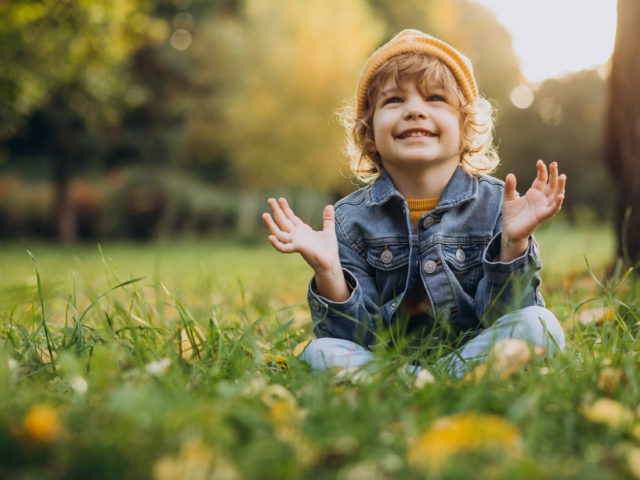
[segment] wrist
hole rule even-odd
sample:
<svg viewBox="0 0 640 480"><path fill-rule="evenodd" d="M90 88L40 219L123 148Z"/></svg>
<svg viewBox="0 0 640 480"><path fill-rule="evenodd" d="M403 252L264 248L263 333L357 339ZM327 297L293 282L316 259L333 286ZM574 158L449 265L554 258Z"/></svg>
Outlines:
<svg viewBox="0 0 640 480"><path fill-rule="evenodd" d="M314 269L314 274L316 278L325 279L330 281L338 279L344 276L341 264L339 263L323 268L318 268Z"/></svg>
<svg viewBox="0 0 640 480"><path fill-rule="evenodd" d="M315 273L315 281L317 293L329 300L336 302L344 302L350 297L351 293L348 287L341 265L339 264L328 269L316 270Z"/></svg>
<svg viewBox="0 0 640 480"><path fill-rule="evenodd" d="M527 251L529 245L530 237L523 239L518 239L516 240L510 237L503 232L501 240L501 248L499 258L501 262L507 262L519 257Z"/></svg>

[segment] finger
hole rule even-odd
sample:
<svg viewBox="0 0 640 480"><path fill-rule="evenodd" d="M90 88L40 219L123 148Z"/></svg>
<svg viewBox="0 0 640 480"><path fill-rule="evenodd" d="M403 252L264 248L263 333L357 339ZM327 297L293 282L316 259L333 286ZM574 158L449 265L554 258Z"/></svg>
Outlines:
<svg viewBox="0 0 640 480"><path fill-rule="evenodd" d="M559 175L557 189L558 193L564 196L566 183L567 178L565 174Z"/></svg>
<svg viewBox="0 0 640 480"><path fill-rule="evenodd" d="M272 236L276 238L279 242L284 243L291 243L291 236L288 232L283 232L275 223L269 214L263 214L263 218Z"/></svg>
<svg viewBox="0 0 640 480"><path fill-rule="evenodd" d="M548 199L548 204L550 205L556 203L556 197L561 196L564 200L566 180L566 176L567 175L563 174L558 177L556 183L553 190L549 190L547 193Z"/></svg>
<svg viewBox="0 0 640 480"><path fill-rule="evenodd" d="M531 187L541 190L546 186L547 181L548 177L547 172L547 168L544 162L540 159L536 162L537 170L537 175Z"/></svg>
<svg viewBox="0 0 640 480"><path fill-rule="evenodd" d="M276 225L274 221L272 216L268 213L263 213L262 218L271 234L275 234L280 231L279 227Z"/></svg>
<svg viewBox="0 0 640 480"><path fill-rule="evenodd" d="M515 200L517 198L516 189L517 182L516 178L514 174L511 173L507 175L505 180L504 195L504 202Z"/></svg>
<svg viewBox="0 0 640 480"><path fill-rule="evenodd" d="M285 198L281 197L278 201L281 208L286 218L294 225L298 225L301 221L295 214L289 205L287 200Z"/></svg>
<svg viewBox="0 0 640 480"><path fill-rule="evenodd" d="M558 182L558 166L556 162L551 162L549 169L549 179L547 189L548 194L555 194Z"/></svg>
<svg viewBox="0 0 640 480"><path fill-rule="evenodd" d="M268 201L273 213L273 217L277 223L280 228L286 231L290 230L292 226L291 222L287 219L283 211L280 203L271 197Z"/></svg>
<svg viewBox="0 0 640 480"><path fill-rule="evenodd" d="M548 205L547 210L543 216L543 221L548 219L554 216L558 213L562 206L564 199L564 195L558 195L553 198L552 202Z"/></svg>
<svg viewBox="0 0 640 480"><path fill-rule="evenodd" d="M324 207L323 214L323 232L335 232L335 217L334 208L331 204Z"/></svg>
<svg viewBox="0 0 640 480"><path fill-rule="evenodd" d="M282 253L291 253L295 252L295 250L293 244L280 242L275 236L271 235L268 238L271 243L274 247L274 248Z"/></svg>

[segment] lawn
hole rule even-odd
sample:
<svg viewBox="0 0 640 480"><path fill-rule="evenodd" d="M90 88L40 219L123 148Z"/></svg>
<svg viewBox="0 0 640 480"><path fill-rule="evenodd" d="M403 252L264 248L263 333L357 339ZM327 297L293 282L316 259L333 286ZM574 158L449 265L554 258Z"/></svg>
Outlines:
<svg viewBox="0 0 640 480"><path fill-rule="evenodd" d="M313 372L293 355L294 346L312 337L310 320L304 303L309 271L300 257L279 255L265 243L257 246L205 240L152 244L114 244L61 247L38 244L5 245L0 252L0 406L0 478L144 478L165 479L342 478L346 479L425 478L640 478L640 397L638 367L638 283L632 275L621 283L626 269L610 270L614 240L607 228L564 226L559 223L537 235L544 261L543 290L547 303L563 322L568 341L567 350L556 357L512 362L523 367L505 370L492 362L460 381L434 369L433 376L407 374L407 358L393 350L375 353L384 366L379 372Z"/></svg>

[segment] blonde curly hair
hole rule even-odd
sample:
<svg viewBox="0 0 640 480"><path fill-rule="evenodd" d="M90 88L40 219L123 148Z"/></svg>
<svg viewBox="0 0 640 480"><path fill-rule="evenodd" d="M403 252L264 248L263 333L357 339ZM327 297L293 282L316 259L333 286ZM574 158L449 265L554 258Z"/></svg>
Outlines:
<svg viewBox="0 0 640 480"><path fill-rule="evenodd" d="M382 160L376 148L373 133L373 119L376 103L381 87L393 78L397 84L412 79L423 93L435 86L442 88L449 97L457 99L460 115L460 165L469 175L478 176L492 172L499 164L499 157L493 146L494 108L488 100L480 96L467 100L451 70L437 57L424 53L408 52L393 56L381 65L372 76L367 92L366 101L358 116L355 102L347 104L339 114L346 131L346 152L351 161L351 171L360 182L370 183L381 174Z"/></svg>

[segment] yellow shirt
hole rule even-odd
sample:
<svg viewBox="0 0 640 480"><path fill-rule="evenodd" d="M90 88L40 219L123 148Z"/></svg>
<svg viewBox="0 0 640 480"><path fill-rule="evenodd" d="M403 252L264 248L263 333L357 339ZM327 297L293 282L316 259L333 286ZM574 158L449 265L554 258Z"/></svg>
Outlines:
<svg viewBox="0 0 640 480"><path fill-rule="evenodd" d="M431 211L438 205L439 198L433 198L429 199L416 199L418 200L410 199L406 199L408 206L411 220L414 227L414 231L417 231L417 225L418 221L423 214Z"/></svg>
<svg viewBox="0 0 640 480"><path fill-rule="evenodd" d="M401 306L401 311L406 314L413 315L425 313L429 308L431 304L422 284L421 283L415 288L407 292ZM411 221L414 227L414 231L417 231L417 225L419 220L422 215L434 209L438 205L439 198L432 198L430 199L406 200L408 205Z"/></svg>

